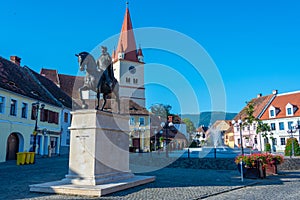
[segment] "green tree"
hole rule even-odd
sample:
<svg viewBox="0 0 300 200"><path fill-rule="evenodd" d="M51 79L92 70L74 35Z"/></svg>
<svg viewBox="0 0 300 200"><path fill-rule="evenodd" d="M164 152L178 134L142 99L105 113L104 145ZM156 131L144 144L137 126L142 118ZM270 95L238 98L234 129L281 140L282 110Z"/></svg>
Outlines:
<svg viewBox="0 0 300 200"><path fill-rule="evenodd" d="M245 116L244 121L245 121L243 125L245 126L249 126L253 124L256 120L257 121L259 120L253 115L254 113L254 107L253 103L249 102L251 103L246 102L247 104L247 106L245 110L246 114L246 118Z"/></svg>
<svg viewBox="0 0 300 200"><path fill-rule="evenodd" d="M263 121L258 121L258 125L256 131L257 135L258 134L260 133L263 138L264 138L266 142L267 141L265 145L265 150L266 152L271 151L271 147L268 141L270 140L268 139L273 139L273 132L272 134L271 129L269 125L265 123L261 122Z"/></svg>
<svg viewBox="0 0 300 200"><path fill-rule="evenodd" d="M150 107L151 112L157 116L159 116L163 118L163 119L167 119L167 116L171 115L170 112L170 111L172 108L173 107L169 105L159 104L155 104Z"/></svg>
<svg viewBox="0 0 300 200"><path fill-rule="evenodd" d="M188 118L184 118L182 121L186 124L187 132L189 133L193 133L196 129L194 126L193 122Z"/></svg>
<svg viewBox="0 0 300 200"><path fill-rule="evenodd" d="M300 148L298 142L296 138L290 138L288 139L287 140L287 141L285 149L285 156L292 156L292 146L295 146L294 147L294 155L296 156L300 156ZM293 143L293 145L291 144Z"/></svg>
<svg viewBox="0 0 300 200"><path fill-rule="evenodd" d="M265 151L267 152L271 152L271 147L270 143L266 143L265 146Z"/></svg>
<svg viewBox="0 0 300 200"><path fill-rule="evenodd" d="M252 102L246 102L247 106L245 109L246 118L245 116L244 121L244 123L243 121L242 127L248 127L249 133L249 134L246 138L249 140L251 140L250 131L250 126L251 126L256 122L259 120L254 116L254 106Z"/></svg>

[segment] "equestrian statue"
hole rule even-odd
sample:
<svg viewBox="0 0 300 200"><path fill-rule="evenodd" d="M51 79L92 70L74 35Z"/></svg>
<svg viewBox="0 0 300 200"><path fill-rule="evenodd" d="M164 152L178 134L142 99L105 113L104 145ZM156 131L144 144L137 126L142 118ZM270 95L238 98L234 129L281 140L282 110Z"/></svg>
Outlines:
<svg viewBox="0 0 300 200"><path fill-rule="evenodd" d="M79 88L80 99L82 103L82 108L86 109L88 107L84 100L82 96L82 91L91 90L97 93L97 104L96 109L98 110L100 106L100 95L102 92L104 101L101 108L101 112L104 109L108 95L113 93L116 99L118 106L118 113L120 112L119 91L119 86L118 82L114 76L112 60L105 46L101 46L102 52L99 58L96 62L93 56L87 52L83 52L76 54L79 63L80 71L86 71L86 75L84 79L84 85Z"/></svg>

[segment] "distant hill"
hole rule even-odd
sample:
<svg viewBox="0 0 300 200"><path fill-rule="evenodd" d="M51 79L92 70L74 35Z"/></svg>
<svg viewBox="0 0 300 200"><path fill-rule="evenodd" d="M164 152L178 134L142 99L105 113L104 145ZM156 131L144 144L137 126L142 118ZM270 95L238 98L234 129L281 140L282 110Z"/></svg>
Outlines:
<svg viewBox="0 0 300 200"><path fill-rule="evenodd" d="M201 125L208 126L211 124L212 124L217 120L231 120L238 114L236 113L228 113L222 112L215 111L211 112L203 112L199 114L184 114L180 115L181 119L188 118L192 121L195 127L197 128Z"/></svg>

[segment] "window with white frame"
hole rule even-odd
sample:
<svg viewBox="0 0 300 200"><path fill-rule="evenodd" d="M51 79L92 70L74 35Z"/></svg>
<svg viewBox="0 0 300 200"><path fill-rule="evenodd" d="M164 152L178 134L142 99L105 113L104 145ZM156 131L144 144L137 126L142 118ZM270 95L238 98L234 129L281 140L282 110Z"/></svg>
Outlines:
<svg viewBox="0 0 300 200"><path fill-rule="evenodd" d="M284 122L279 122L279 130L284 130Z"/></svg>
<svg viewBox="0 0 300 200"><path fill-rule="evenodd" d="M271 118L275 117L275 109L271 109L270 112L270 116Z"/></svg>
<svg viewBox="0 0 300 200"><path fill-rule="evenodd" d="M0 113L4 113L5 109L5 97L1 96L0 97Z"/></svg>
<svg viewBox="0 0 300 200"><path fill-rule="evenodd" d="M130 123L129 121L130 125L135 125L135 118L134 117L130 117Z"/></svg>
<svg viewBox="0 0 300 200"><path fill-rule="evenodd" d="M286 145L285 138L280 138L280 144L282 145Z"/></svg>
<svg viewBox="0 0 300 200"><path fill-rule="evenodd" d="M254 139L254 144L258 144L258 141L256 136Z"/></svg>
<svg viewBox="0 0 300 200"><path fill-rule="evenodd" d="M23 118L27 118L28 108L28 104L23 102L22 105L22 110L21 117Z"/></svg>
<svg viewBox="0 0 300 200"><path fill-rule="evenodd" d="M276 126L275 123L272 123L270 124L271 130L276 130Z"/></svg>
<svg viewBox="0 0 300 200"><path fill-rule="evenodd" d="M277 138L273 138L272 141L273 145L277 145Z"/></svg>
<svg viewBox="0 0 300 200"><path fill-rule="evenodd" d="M291 104L289 102L286 106L286 115L289 116L293 116L294 114L294 112L293 107L295 107Z"/></svg>
<svg viewBox="0 0 300 200"><path fill-rule="evenodd" d="M287 115L292 115L292 108L287 108Z"/></svg>
<svg viewBox="0 0 300 200"><path fill-rule="evenodd" d="M272 104L269 108L269 118L275 118L277 114L278 109L276 109L276 106L275 108Z"/></svg>
<svg viewBox="0 0 300 200"><path fill-rule="evenodd" d="M140 117L139 120L140 125L145 125L145 118L144 117Z"/></svg>
<svg viewBox="0 0 300 200"><path fill-rule="evenodd" d="M13 99L11 99L10 111L10 115L15 116L17 115L17 100Z"/></svg>
<svg viewBox="0 0 300 200"><path fill-rule="evenodd" d="M289 121L288 124L288 129L292 130L290 129L294 128L292 127L293 121Z"/></svg>

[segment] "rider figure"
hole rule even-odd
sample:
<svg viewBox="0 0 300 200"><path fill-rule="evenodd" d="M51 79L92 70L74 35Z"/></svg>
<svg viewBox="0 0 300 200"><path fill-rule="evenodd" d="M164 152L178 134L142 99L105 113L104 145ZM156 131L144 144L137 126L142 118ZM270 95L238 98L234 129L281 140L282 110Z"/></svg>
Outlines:
<svg viewBox="0 0 300 200"><path fill-rule="evenodd" d="M112 63L112 59L107 51L107 47L103 46L101 46L102 55L98 58L97 63L98 69L99 71L103 71L104 76L106 81L111 88L112 86L111 69L106 70ZM102 79L102 76L101 77Z"/></svg>

